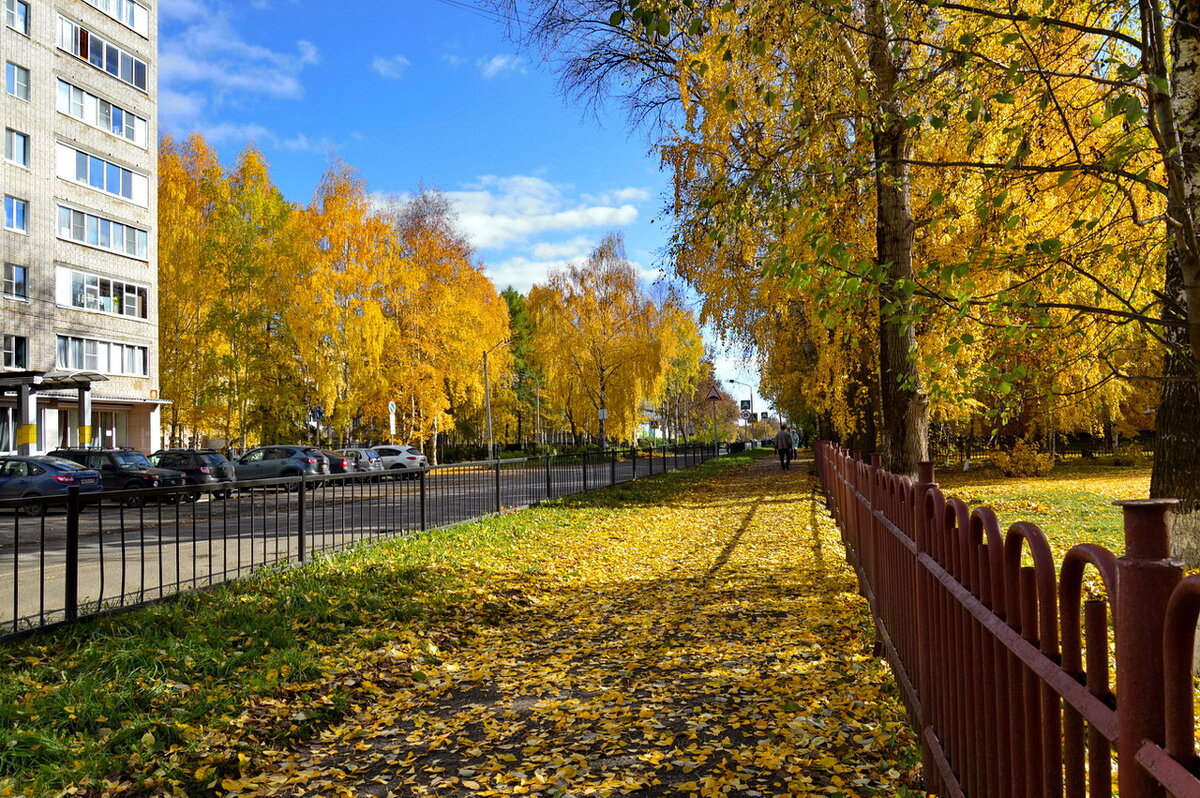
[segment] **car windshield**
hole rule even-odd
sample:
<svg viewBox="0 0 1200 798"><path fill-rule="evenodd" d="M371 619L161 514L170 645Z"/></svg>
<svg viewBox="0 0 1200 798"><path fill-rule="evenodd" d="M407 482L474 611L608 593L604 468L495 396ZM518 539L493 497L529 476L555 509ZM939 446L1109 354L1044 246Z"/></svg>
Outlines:
<svg viewBox="0 0 1200 798"><path fill-rule="evenodd" d="M151 464L143 454L139 452L115 452L113 455L114 460L119 467L126 468L151 467Z"/></svg>
<svg viewBox="0 0 1200 798"><path fill-rule="evenodd" d="M61 470L69 471L86 470L84 466L66 459L54 457L46 457L38 461L52 466Z"/></svg>

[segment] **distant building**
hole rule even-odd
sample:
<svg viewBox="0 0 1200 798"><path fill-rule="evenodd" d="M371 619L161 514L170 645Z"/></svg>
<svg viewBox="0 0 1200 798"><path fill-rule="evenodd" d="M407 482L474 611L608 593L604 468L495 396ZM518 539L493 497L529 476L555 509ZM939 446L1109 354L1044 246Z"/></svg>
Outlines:
<svg viewBox="0 0 1200 798"><path fill-rule="evenodd" d="M156 224L157 204L157 26L154 6L135 0L4 0L4 18L0 33L0 53L5 63L5 89L0 101L4 132L3 192L4 224L0 239L3 266L0 319L3 359L0 374L0 451L45 451L65 445L157 447L159 438Z"/></svg>

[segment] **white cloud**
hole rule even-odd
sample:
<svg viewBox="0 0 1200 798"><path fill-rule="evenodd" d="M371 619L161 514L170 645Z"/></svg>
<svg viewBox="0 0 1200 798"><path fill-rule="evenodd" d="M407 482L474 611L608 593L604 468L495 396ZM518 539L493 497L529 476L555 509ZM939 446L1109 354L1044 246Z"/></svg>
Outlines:
<svg viewBox="0 0 1200 798"><path fill-rule="evenodd" d="M512 72L523 75L527 72L519 56L508 54L503 54L477 61L477 65L483 77L490 80L506 72Z"/></svg>
<svg viewBox="0 0 1200 798"><path fill-rule="evenodd" d="M159 92L159 102L158 107L160 115L165 119L172 120L177 123L189 123L200 118L207 104L207 98L199 92L185 93L170 91Z"/></svg>
<svg viewBox="0 0 1200 798"><path fill-rule="evenodd" d="M296 42L297 48L300 52L301 62L304 64L316 64L320 62L320 54L318 48L310 42L306 40L299 40Z"/></svg>
<svg viewBox="0 0 1200 798"><path fill-rule="evenodd" d="M446 53L441 56L441 60L453 67L457 67L465 63L465 59L458 55L450 53Z"/></svg>
<svg viewBox="0 0 1200 798"><path fill-rule="evenodd" d="M263 95L297 100L305 94L300 78L303 68L320 60L319 50L310 41L296 41L295 52L282 52L245 42L223 13L199 0L169 0L169 16L186 24L178 32L167 30L160 42L160 92L184 93L199 90L210 96L217 105L236 95Z"/></svg>
<svg viewBox="0 0 1200 798"><path fill-rule="evenodd" d="M457 215L459 228L477 250L490 250L485 259L485 270L499 289L511 284L524 293L532 284L544 282L549 271L587 257L605 232L634 224L639 214L638 206L629 201L621 204L589 204L584 198L650 198L645 189L617 189L580 195L572 185L554 183L538 175L495 176L486 174L460 190L443 192ZM411 194L372 193L372 203L378 210L411 199ZM640 279L651 282L663 276L660 270L645 267L633 260Z"/></svg>
<svg viewBox="0 0 1200 798"><path fill-rule="evenodd" d="M285 138L258 124L240 124L223 123L200 128L203 135L212 144L229 144L240 146L253 143L262 148L298 152L326 154L337 147L334 143L325 139L311 139L304 133Z"/></svg>
<svg viewBox="0 0 1200 798"><path fill-rule="evenodd" d="M526 295L534 284L544 284L550 271L564 267L570 262L565 260L532 260L519 256L494 264L485 263L485 273L497 288L501 290L509 286Z"/></svg>
<svg viewBox="0 0 1200 798"><path fill-rule="evenodd" d="M586 251L575 257L565 258L530 258L518 256L494 263L485 262L484 267L485 273L497 288L502 290L510 285L525 295L534 284L546 284L551 271L562 269L586 256ZM663 275L660 269L649 269L635 261L631 261L640 280L649 283L658 279Z"/></svg>
<svg viewBox="0 0 1200 798"><path fill-rule="evenodd" d="M411 63L407 58L402 55L397 54L390 57L377 56L372 62L371 69L383 77L391 79L397 79L403 76L404 73Z"/></svg>
<svg viewBox="0 0 1200 798"><path fill-rule="evenodd" d="M638 209L634 204L596 205L570 199L565 195L573 186L556 184L536 176L484 176L465 190L447 192L447 197L454 203L462 227L478 249L497 248L522 243L543 232L622 227L632 223L638 218Z"/></svg>
<svg viewBox="0 0 1200 798"><path fill-rule="evenodd" d="M203 17L208 13L204 6L204 0L160 0L158 8L160 20L189 20Z"/></svg>
<svg viewBox="0 0 1200 798"><path fill-rule="evenodd" d="M651 198L651 192L645 188L630 187L606 191L599 194L584 194L580 196L583 202L608 205L635 202L642 202Z"/></svg>
<svg viewBox="0 0 1200 798"><path fill-rule="evenodd" d="M562 242L541 242L534 245L531 250L534 257L540 259L574 259L585 257L595 246L597 242L590 238L581 236Z"/></svg>

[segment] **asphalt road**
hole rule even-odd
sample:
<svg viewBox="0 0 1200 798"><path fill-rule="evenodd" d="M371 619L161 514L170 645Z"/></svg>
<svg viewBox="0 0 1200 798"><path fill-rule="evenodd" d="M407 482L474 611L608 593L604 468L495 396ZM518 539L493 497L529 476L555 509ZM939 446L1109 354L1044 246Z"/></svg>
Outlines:
<svg viewBox="0 0 1200 798"><path fill-rule="evenodd" d="M78 588L80 614L149 601L244 576L264 566L307 557L374 539L446 526L492 513L634 478L634 464L628 461L581 464L545 466L545 461L504 462L498 474L492 464L461 465L431 469L424 478L363 483L334 479L318 482L304 493L276 488L242 489L226 500L204 496L195 502L150 502L140 508L125 508L109 501L87 507L79 519ZM67 519L65 508L55 507L39 518L0 508L0 634L63 620L67 582ZM654 474L690 464L683 455L654 459ZM649 459L638 457L636 477L649 476Z"/></svg>

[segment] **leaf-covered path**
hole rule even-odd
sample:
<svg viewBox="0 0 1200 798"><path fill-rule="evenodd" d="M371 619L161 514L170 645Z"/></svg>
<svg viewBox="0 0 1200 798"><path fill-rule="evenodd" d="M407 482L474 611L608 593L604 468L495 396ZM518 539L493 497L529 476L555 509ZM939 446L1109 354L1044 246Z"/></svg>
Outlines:
<svg viewBox="0 0 1200 798"><path fill-rule="evenodd" d="M759 460L747 470L726 471L689 488L667 506L641 506L615 511L585 530L564 529L560 542L533 566L520 557L480 563L490 597L501 596L505 617L450 651L438 651L412 680L378 689L376 699L302 749L276 753L254 776L224 785L231 795L566 795L899 795L916 785L912 740L887 669L873 658L869 621L840 544L803 464L784 473L770 460Z"/></svg>

